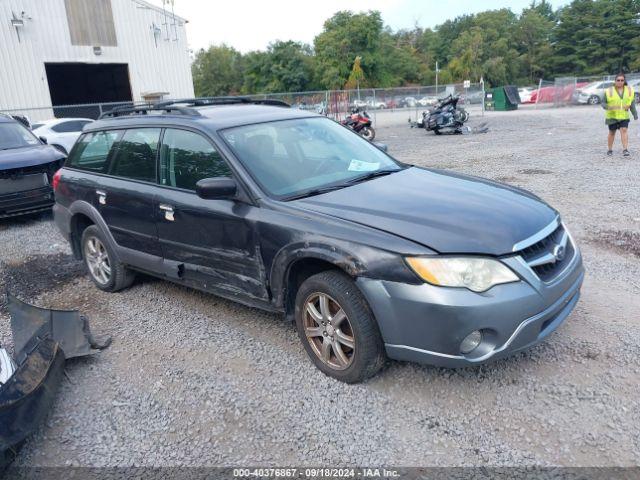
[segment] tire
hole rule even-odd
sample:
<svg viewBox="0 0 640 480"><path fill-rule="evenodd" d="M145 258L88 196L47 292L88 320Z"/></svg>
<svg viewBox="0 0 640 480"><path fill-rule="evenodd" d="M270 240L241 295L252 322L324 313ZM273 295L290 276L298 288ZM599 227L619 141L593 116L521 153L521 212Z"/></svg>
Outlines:
<svg viewBox="0 0 640 480"><path fill-rule="evenodd" d="M372 127L364 127L360 133L362 137L371 142L375 139L376 132L375 131Z"/></svg>
<svg viewBox="0 0 640 480"><path fill-rule="evenodd" d="M103 291L112 292L116 292L130 286L135 278L135 274L118 261L115 254L106 241L103 234L97 226L92 225L83 230L81 241L81 248L83 259L89 275L96 286Z"/></svg>
<svg viewBox="0 0 640 480"><path fill-rule="evenodd" d="M327 375L345 383L358 383L376 374L382 367L386 359L383 342L375 319L364 297L351 278L341 272L332 270L313 275L303 282L296 295L295 310L295 318L298 334L308 355L317 368ZM314 315L307 308L307 304L313 304L315 309ZM322 305L322 296L326 299L325 309ZM328 351L328 355L323 356L324 351ZM323 348L326 343L329 347Z"/></svg>
<svg viewBox="0 0 640 480"><path fill-rule="evenodd" d="M593 105L601 104L600 103L601 101L599 96L595 95L591 95L588 100L588 104Z"/></svg>

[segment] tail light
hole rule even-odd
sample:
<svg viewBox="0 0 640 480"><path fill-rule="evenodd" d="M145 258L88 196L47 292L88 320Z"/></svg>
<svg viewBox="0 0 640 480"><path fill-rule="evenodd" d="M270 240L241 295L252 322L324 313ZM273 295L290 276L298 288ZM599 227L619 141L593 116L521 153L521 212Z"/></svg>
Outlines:
<svg viewBox="0 0 640 480"><path fill-rule="evenodd" d="M54 193L57 189L60 179L62 173L62 169L60 169L56 171L52 178L52 187L54 191Z"/></svg>

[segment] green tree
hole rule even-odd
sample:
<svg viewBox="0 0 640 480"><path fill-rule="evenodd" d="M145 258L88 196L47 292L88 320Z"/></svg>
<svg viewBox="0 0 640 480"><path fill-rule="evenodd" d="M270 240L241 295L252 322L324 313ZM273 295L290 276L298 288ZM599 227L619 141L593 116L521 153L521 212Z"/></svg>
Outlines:
<svg viewBox="0 0 640 480"><path fill-rule="evenodd" d="M378 56L379 74L378 83L374 86L387 87L401 86L409 84L416 84L423 83L427 78L429 73L428 64L421 55L417 47L418 32L414 31L411 35L407 35L406 32L393 33L390 29L386 29L381 36L381 44Z"/></svg>
<svg viewBox="0 0 640 480"><path fill-rule="evenodd" d="M232 94L240 92L243 75L242 56L238 51L224 44L218 46L212 45L206 50L202 49L197 52L195 59L192 65L192 71L194 86L194 91L197 96L212 96Z"/></svg>
<svg viewBox="0 0 640 480"><path fill-rule="evenodd" d="M313 70L313 56L309 46L293 41L278 41L269 45L266 52L250 52L244 56L244 70L243 93L249 93L262 92L266 93L302 91L309 89L312 80Z"/></svg>
<svg viewBox="0 0 640 480"><path fill-rule="evenodd" d="M533 83L540 77L550 78L561 75L599 75L640 68L640 0L576 0L555 11L547 0L532 0L529 6L518 15L509 9L489 10L448 20L432 29L418 27L394 32L383 24L380 12L374 11L355 13L347 11L339 12L325 22L322 32L314 39L314 48L291 40L274 42L264 51L250 52L243 55L225 44L198 51L193 66L195 93L201 95L295 91L326 88L337 89L347 86L388 87L412 84L433 84L435 80L435 64L440 66L440 83L460 82L467 79L474 81L484 78L489 84Z"/></svg>
<svg viewBox="0 0 640 480"><path fill-rule="evenodd" d="M519 53L516 49L513 40L517 22L517 16L508 9L481 12L477 15L460 17L452 22L447 27L450 32L457 31L462 25L464 28L451 43L447 55L449 59L446 70L456 82L467 79L476 82L483 78L491 84L501 85L509 83L519 76L520 70ZM438 35L443 30L437 28Z"/></svg>
<svg viewBox="0 0 640 480"><path fill-rule="evenodd" d="M364 80L364 73L361 67L361 57L357 56L354 61L352 69L346 84L345 85L345 89L355 89L360 87L360 82Z"/></svg>
<svg viewBox="0 0 640 480"><path fill-rule="evenodd" d="M555 23L544 10L534 2L531 7L523 11L518 22L515 38L518 46L521 52L520 59L526 70L525 81L531 83L537 79L543 77L549 68L549 64L552 53L552 48L550 36ZM541 5L548 5L543 2Z"/></svg>
<svg viewBox="0 0 640 480"><path fill-rule="evenodd" d="M348 80L353 60L357 56L361 56L361 64L365 77L370 84L377 85L380 75L380 66L378 62L380 51L380 41L383 28L383 24L380 12L374 11L355 14L349 11L342 11L337 13L325 22L323 31L315 38L314 43L316 74L317 81L322 88L341 88Z"/></svg>
<svg viewBox="0 0 640 480"><path fill-rule="evenodd" d="M556 74L584 75L589 74L615 73L620 70L627 70L637 62L638 54L638 38L640 34L640 25L637 20L640 14L640 2L636 0L576 0L559 11L557 27L553 31L554 50L553 55L553 67Z"/></svg>

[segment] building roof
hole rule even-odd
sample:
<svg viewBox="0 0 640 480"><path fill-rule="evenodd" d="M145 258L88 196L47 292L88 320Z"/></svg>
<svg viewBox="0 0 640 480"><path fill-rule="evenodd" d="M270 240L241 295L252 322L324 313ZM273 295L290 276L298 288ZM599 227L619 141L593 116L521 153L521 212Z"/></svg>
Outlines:
<svg viewBox="0 0 640 480"><path fill-rule="evenodd" d="M171 9L164 9L161 7L148 2L144 0L131 0L132 2L137 4L144 8L147 8L164 14L165 12L170 15L172 15ZM175 18L184 22L188 24L188 20L178 15L175 15ZM163 0L158 0L161 1Z"/></svg>

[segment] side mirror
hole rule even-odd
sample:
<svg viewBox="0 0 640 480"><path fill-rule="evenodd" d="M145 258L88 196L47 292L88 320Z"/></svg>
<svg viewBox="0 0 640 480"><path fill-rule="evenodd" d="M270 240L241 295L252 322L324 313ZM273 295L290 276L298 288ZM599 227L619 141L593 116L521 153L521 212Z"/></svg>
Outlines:
<svg viewBox="0 0 640 480"><path fill-rule="evenodd" d="M46 137L42 136L39 137L39 138L42 143L47 144L48 142Z"/></svg>
<svg viewBox="0 0 640 480"><path fill-rule="evenodd" d="M386 144L377 142L373 142L374 146L383 151L386 152L388 151L388 147ZM411 122L411 119L409 119L409 122Z"/></svg>
<svg viewBox="0 0 640 480"><path fill-rule="evenodd" d="M200 180L196 184L196 192L199 197L205 199L226 199L234 196L237 191L237 184L232 178L222 177L216 177L214 178L208 178Z"/></svg>

